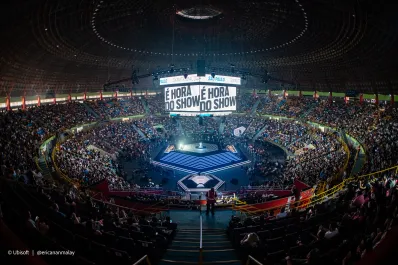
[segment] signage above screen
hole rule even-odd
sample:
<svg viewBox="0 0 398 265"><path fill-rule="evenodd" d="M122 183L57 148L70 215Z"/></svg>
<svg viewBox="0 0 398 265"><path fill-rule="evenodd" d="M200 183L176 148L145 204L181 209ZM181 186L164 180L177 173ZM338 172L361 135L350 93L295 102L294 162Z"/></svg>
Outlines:
<svg viewBox="0 0 398 265"><path fill-rule="evenodd" d="M214 78L209 74L207 74L203 77L204 76L200 77L195 74L187 75L187 79L183 76L174 76L170 77L160 78L160 85L173 85L177 84L198 83L209 83L226 84L241 85L241 78L239 77L227 76L215 75Z"/></svg>

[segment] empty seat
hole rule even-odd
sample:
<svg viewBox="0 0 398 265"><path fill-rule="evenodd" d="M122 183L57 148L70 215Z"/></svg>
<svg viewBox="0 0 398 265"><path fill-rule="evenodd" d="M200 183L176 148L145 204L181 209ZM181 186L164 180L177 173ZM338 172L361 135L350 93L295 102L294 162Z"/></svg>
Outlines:
<svg viewBox="0 0 398 265"><path fill-rule="evenodd" d="M267 252L274 252L278 251L282 249L284 249L284 241L283 237L277 237L279 238L275 238L266 240L266 244Z"/></svg>
<svg viewBox="0 0 398 265"><path fill-rule="evenodd" d="M305 258L309 251L307 246L303 245L298 245L300 246L295 246L290 248L289 250L289 254L291 257L298 258Z"/></svg>
<svg viewBox="0 0 398 265"><path fill-rule="evenodd" d="M269 261L278 262L282 260L286 257L286 254L284 250L282 249L274 252L267 252L267 258L265 258Z"/></svg>
<svg viewBox="0 0 398 265"><path fill-rule="evenodd" d="M145 237L144 233L135 231L131 231L130 234L131 238L133 238L135 240L145 240Z"/></svg>
<svg viewBox="0 0 398 265"><path fill-rule="evenodd" d="M107 260L109 261L108 264L114 264L127 265L131 265L132 263L130 257L127 252L117 249L111 248L107 250Z"/></svg>
<svg viewBox="0 0 398 265"><path fill-rule="evenodd" d="M314 240L313 236L311 234L310 228L309 230L305 230L299 233L299 239L302 243L303 244L308 244L313 240Z"/></svg>
<svg viewBox="0 0 398 265"><path fill-rule="evenodd" d="M290 225L286 226L286 233L293 233L298 232L300 231L300 227L295 224L288 224Z"/></svg>
<svg viewBox="0 0 398 265"><path fill-rule="evenodd" d="M246 231L247 233L256 232L260 229L260 226L258 225L256 226L248 226L246 229Z"/></svg>
<svg viewBox="0 0 398 265"><path fill-rule="evenodd" d="M268 239L269 239L271 234L270 231L266 230L267 231L259 231L257 234L262 242L264 242Z"/></svg>
<svg viewBox="0 0 398 265"><path fill-rule="evenodd" d="M94 261L96 263L101 263L106 259L107 255L107 249L105 245L92 241L90 245L90 259Z"/></svg>
<svg viewBox="0 0 398 265"><path fill-rule="evenodd" d="M85 255L89 253L90 249L90 241L89 239L79 235L76 235L75 238L75 250L79 253L83 255Z"/></svg>
<svg viewBox="0 0 398 265"><path fill-rule="evenodd" d="M101 243L109 247L114 247L116 243L116 238L117 238L113 232L104 232L104 233L96 239L101 242L98 243ZM128 237L128 234L127 235Z"/></svg>
<svg viewBox="0 0 398 265"><path fill-rule="evenodd" d="M278 227L280 228L276 228L272 230L271 231L271 236L272 238L276 238L279 237L284 236L285 232L285 228L283 227Z"/></svg>
<svg viewBox="0 0 398 265"><path fill-rule="evenodd" d="M260 226L260 229L263 230L272 230L274 227L275 226L271 223L267 223L267 224L262 225L264 226Z"/></svg>
<svg viewBox="0 0 398 265"><path fill-rule="evenodd" d="M143 254L147 254L154 248L154 244L152 242L144 241L137 241L136 247L141 251L143 251Z"/></svg>
<svg viewBox="0 0 398 265"><path fill-rule="evenodd" d="M70 231L60 228L57 232L56 238L58 243L67 248L69 248L73 250L75 249L75 245L74 240L75 242L74 236Z"/></svg>
<svg viewBox="0 0 398 265"><path fill-rule="evenodd" d="M286 234L285 237L285 244L287 248L289 248L297 245L298 235L297 233L292 233L290 234Z"/></svg>
<svg viewBox="0 0 398 265"><path fill-rule="evenodd" d="M95 265L95 263L94 262L84 258L80 256L77 256L71 264L82 265Z"/></svg>
<svg viewBox="0 0 398 265"><path fill-rule="evenodd" d="M116 248L127 252L130 253L133 251L135 244L134 240L130 238L124 237L118 237L116 245Z"/></svg>
<svg viewBox="0 0 398 265"><path fill-rule="evenodd" d="M150 237L151 237L155 236L156 232L156 231L152 226L146 225L141 225L140 228L141 231L146 235Z"/></svg>
<svg viewBox="0 0 398 265"><path fill-rule="evenodd" d="M129 234L129 230L125 228L117 228L115 231L115 235L118 236L125 236Z"/></svg>
<svg viewBox="0 0 398 265"><path fill-rule="evenodd" d="M232 237L232 241L234 246L238 246L240 244L240 240L241 234L245 234L246 232L246 228L236 228L233 230Z"/></svg>

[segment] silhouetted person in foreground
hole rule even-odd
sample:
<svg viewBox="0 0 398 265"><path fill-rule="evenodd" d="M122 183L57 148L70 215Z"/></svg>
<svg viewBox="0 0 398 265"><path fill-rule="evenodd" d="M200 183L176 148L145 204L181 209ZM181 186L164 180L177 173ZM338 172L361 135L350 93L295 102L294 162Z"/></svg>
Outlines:
<svg viewBox="0 0 398 265"><path fill-rule="evenodd" d="M206 194L207 202L207 209L206 214L209 214L211 208L212 215L214 215L214 208L216 200L217 195L214 189L215 188L211 188Z"/></svg>

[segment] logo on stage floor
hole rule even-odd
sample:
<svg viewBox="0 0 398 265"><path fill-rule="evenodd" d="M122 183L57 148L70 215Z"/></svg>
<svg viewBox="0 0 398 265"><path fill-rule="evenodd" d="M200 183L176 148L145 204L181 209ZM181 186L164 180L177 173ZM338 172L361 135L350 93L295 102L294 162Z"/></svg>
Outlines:
<svg viewBox="0 0 398 265"><path fill-rule="evenodd" d="M197 188L203 188L206 183L212 179L211 177L204 175L195 175L189 178L189 180L193 181L197 186Z"/></svg>

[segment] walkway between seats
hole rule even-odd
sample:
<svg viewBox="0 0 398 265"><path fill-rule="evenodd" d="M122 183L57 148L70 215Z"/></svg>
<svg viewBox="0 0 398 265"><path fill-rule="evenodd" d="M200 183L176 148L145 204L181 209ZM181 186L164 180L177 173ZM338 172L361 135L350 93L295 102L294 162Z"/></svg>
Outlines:
<svg viewBox="0 0 398 265"><path fill-rule="evenodd" d="M178 231L172 243L166 252L159 264L161 265L172 264L199 264L200 221L200 211L176 210L170 212L170 217L178 222ZM203 224L203 235L202 239L203 245L203 264L212 264L235 265L241 264L236 255L235 251L227 237L226 232L226 228L230 219L232 214L232 210L218 210L214 216L210 215L202 214Z"/></svg>

